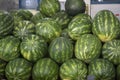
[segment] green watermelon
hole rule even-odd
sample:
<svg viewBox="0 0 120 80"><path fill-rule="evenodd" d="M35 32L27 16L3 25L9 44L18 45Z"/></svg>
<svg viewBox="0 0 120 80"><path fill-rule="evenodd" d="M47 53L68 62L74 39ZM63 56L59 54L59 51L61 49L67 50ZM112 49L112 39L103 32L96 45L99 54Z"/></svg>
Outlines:
<svg viewBox="0 0 120 80"><path fill-rule="evenodd" d="M102 45L100 41L95 35L89 34L85 34L83 35L79 38L75 44L75 57L87 63L89 63L93 60L98 58L100 56Z"/></svg>
<svg viewBox="0 0 120 80"><path fill-rule="evenodd" d="M23 39L20 45L20 49L22 56L26 59L30 61L35 62L39 59L45 56L47 52L47 44L44 39L36 35L29 35Z"/></svg>
<svg viewBox="0 0 120 80"><path fill-rule="evenodd" d="M106 42L112 40L116 38L120 35L120 21L118 19L111 11L107 10L102 10L98 12L95 16L93 20L93 24L92 31L95 35L97 35L102 42Z"/></svg>
<svg viewBox="0 0 120 80"><path fill-rule="evenodd" d="M7 62L4 61L0 59L0 79L2 79L5 74L5 69Z"/></svg>
<svg viewBox="0 0 120 80"><path fill-rule="evenodd" d="M5 74L7 78L7 80L30 80L31 73L32 69L32 67L31 63L26 60L22 58L16 58L18 59L11 60L7 65L5 69Z"/></svg>
<svg viewBox="0 0 120 80"><path fill-rule="evenodd" d="M39 23L36 24L36 34L37 34L45 38L46 41L49 42L56 38L57 37L59 37L61 33L62 29L61 31L61 26L59 24L58 25L56 21L50 18L44 18L46 19L42 19Z"/></svg>
<svg viewBox="0 0 120 80"><path fill-rule="evenodd" d="M58 80L58 75L59 67L52 59L48 58L44 58L39 60L38 60L34 66L33 67L32 74L33 80Z"/></svg>
<svg viewBox="0 0 120 80"><path fill-rule="evenodd" d="M69 23L68 28L68 33L70 37L74 40L80 39L78 38L81 37L81 35L91 33L92 31L91 30L92 26L92 22L88 19L86 18L82 18L80 19L76 19L75 21L75 19Z"/></svg>
<svg viewBox="0 0 120 80"><path fill-rule="evenodd" d="M72 22L82 19L87 19L92 22L92 19L90 15L83 13L79 13L81 14L78 14L72 18L71 22L74 21Z"/></svg>
<svg viewBox="0 0 120 80"><path fill-rule="evenodd" d="M117 70L117 80L120 80L120 63L117 67L116 72Z"/></svg>
<svg viewBox="0 0 120 80"><path fill-rule="evenodd" d="M117 65L120 64L120 40L112 40L107 42L103 45L102 52L103 58L107 59L112 62L112 63Z"/></svg>
<svg viewBox="0 0 120 80"><path fill-rule="evenodd" d="M87 80L87 74L88 70L87 72L87 67L84 62L81 61L77 59L72 59L68 60L61 65L60 68L60 76L61 80Z"/></svg>
<svg viewBox="0 0 120 80"><path fill-rule="evenodd" d="M46 17L41 13L39 12L37 13L36 14L32 16L31 21L35 24L36 24L42 19Z"/></svg>
<svg viewBox="0 0 120 80"><path fill-rule="evenodd" d="M30 34L34 34L35 32L35 26L32 22L24 20L23 21L19 21L18 25L14 26L13 35L21 39L22 39Z"/></svg>
<svg viewBox="0 0 120 80"><path fill-rule="evenodd" d="M59 37L55 39L50 43L49 47L49 51L50 57L54 60L59 63L62 63L71 58L72 58L73 54L73 43L72 45L71 41L68 41L70 40L64 37Z"/></svg>
<svg viewBox="0 0 120 80"><path fill-rule="evenodd" d="M57 12L52 18L56 21L61 25L62 29L67 28L68 24L70 20L69 16L68 15L65 11L59 11L61 12Z"/></svg>
<svg viewBox="0 0 120 80"><path fill-rule="evenodd" d="M103 59L98 59L93 61L89 64L88 69L88 73L89 75L94 77L94 79L92 80L115 80L115 70L114 65L107 60Z"/></svg>
<svg viewBox="0 0 120 80"><path fill-rule="evenodd" d="M54 14L60 11L60 4L58 0L41 0L39 5L39 9L41 13L49 17L53 16Z"/></svg>
<svg viewBox="0 0 120 80"><path fill-rule="evenodd" d="M8 36L0 40L0 59L7 61L13 60L14 59L18 57L19 57L20 53L19 52L20 40L19 39L12 36Z"/></svg>
<svg viewBox="0 0 120 80"><path fill-rule="evenodd" d="M2 38L12 33L12 31L14 27L13 18L9 13L4 11L0 11L0 38Z"/></svg>
<svg viewBox="0 0 120 80"><path fill-rule="evenodd" d="M84 0L66 0L65 5L65 9L67 13L71 16L74 16L80 13L84 13L86 8L86 4L85 4Z"/></svg>

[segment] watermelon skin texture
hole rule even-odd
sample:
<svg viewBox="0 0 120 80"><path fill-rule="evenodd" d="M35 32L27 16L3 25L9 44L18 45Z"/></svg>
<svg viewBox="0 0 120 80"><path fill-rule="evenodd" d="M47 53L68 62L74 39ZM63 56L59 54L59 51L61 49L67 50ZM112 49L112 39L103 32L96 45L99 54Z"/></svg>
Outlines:
<svg viewBox="0 0 120 80"><path fill-rule="evenodd" d="M58 0L42 0L40 3L39 8L40 12L44 15L50 17L54 15L56 13L60 11L60 4Z"/></svg>
<svg viewBox="0 0 120 80"><path fill-rule="evenodd" d="M30 34L34 34L35 32L35 26L32 22L24 20L23 21L19 21L18 25L16 26L14 26L13 34L14 36L20 38L18 39L22 39Z"/></svg>
<svg viewBox="0 0 120 80"><path fill-rule="evenodd" d="M28 60L32 62L35 62L39 59L43 57L47 54L47 44L43 38L38 36L39 35L35 35L31 34L33 35L29 35L23 39L20 45L20 50L23 57Z"/></svg>
<svg viewBox="0 0 120 80"><path fill-rule="evenodd" d="M60 74L61 80L87 80L87 74L88 70L87 72L87 67L85 63L77 59L71 59L69 60L68 60L61 65L60 68Z"/></svg>
<svg viewBox="0 0 120 80"><path fill-rule="evenodd" d="M52 18L60 24L62 29L67 28L68 24L70 20L70 18L66 12L62 10L62 11L56 13Z"/></svg>
<svg viewBox="0 0 120 80"><path fill-rule="evenodd" d="M0 59L0 79L2 79L2 78L5 74L5 69L7 62Z"/></svg>
<svg viewBox="0 0 120 80"><path fill-rule="evenodd" d="M43 37L47 42L50 42L54 39L60 36L60 35L62 31L61 26L59 24L58 25L56 21L50 18L44 18L46 19L42 19L39 23L36 24L36 34Z"/></svg>
<svg viewBox="0 0 120 80"><path fill-rule="evenodd" d="M49 51L48 49L50 57L58 63L62 63L71 58L72 58L73 54L73 45L70 40L64 37L59 37L55 39L50 43L49 47Z"/></svg>
<svg viewBox="0 0 120 80"><path fill-rule="evenodd" d="M95 35L97 35L102 42L106 42L112 40L116 38L120 35L120 22L111 11L107 10L102 10L98 12L95 16L93 20L93 24L92 31Z"/></svg>
<svg viewBox="0 0 120 80"><path fill-rule="evenodd" d="M7 79L8 80L31 80L29 79L31 75L32 67L31 63L26 60L22 58L18 58L13 60L12 60L8 63L6 67L5 72Z"/></svg>
<svg viewBox="0 0 120 80"><path fill-rule="evenodd" d="M89 64L88 69L88 73L89 75L94 77L94 80L115 80L115 69L113 64L107 60L103 59L98 59L93 61Z"/></svg>
<svg viewBox="0 0 120 80"><path fill-rule="evenodd" d="M80 13L84 13L86 8L86 4L85 4L84 0L66 0L65 5L65 10L67 13L68 14L71 16L74 16Z"/></svg>
<svg viewBox="0 0 120 80"><path fill-rule="evenodd" d="M102 52L103 58L107 59L108 60L114 64L116 65L120 64L120 40L112 40L107 42L103 45Z"/></svg>
<svg viewBox="0 0 120 80"><path fill-rule="evenodd" d="M36 13L36 14L32 16L31 21L32 22L35 24L36 24L42 19L46 17L41 13L40 12Z"/></svg>
<svg viewBox="0 0 120 80"><path fill-rule="evenodd" d="M12 36L8 36L0 40L0 59L4 60L5 61L9 61L14 59L20 56L19 49L20 44L20 40L19 39Z"/></svg>
<svg viewBox="0 0 120 80"><path fill-rule="evenodd" d="M34 66L33 67L32 74L33 80L58 80L58 72L59 74L58 70L59 72L59 67L52 59L48 58L45 58L38 60ZM43 68L43 66L44 66L44 67Z"/></svg>
<svg viewBox="0 0 120 80"><path fill-rule="evenodd" d="M117 72L117 80L120 80L120 65L118 65L116 70Z"/></svg>
<svg viewBox="0 0 120 80"><path fill-rule="evenodd" d="M98 58L100 55L102 46L101 42L95 35L89 34L85 34L83 35L79 38L75 44L75 56L76 58L81 60L87 63L89 63L93 60Z"/></svg>
<svg viewBox="0 0 120 80"><path fill-rule="evenodd" d="M87 34L88 34L92 32L91 27L92 29L92 23L89 19L85 18L87 19L83 18L78 19L76 18L75 20L75 18L69 23L68 28L68 33L70 37L74 40L76 40L80 38L82 36L80 35Z"/></svg>
<svg viewBox="0 0 120 80"><path fill-rule="evenodd" d="M14 29L14 25L13 21L14 21L12 16L7 12L3 11L0 11L0 38L2 38L12 33L13 27Z"/></svg>

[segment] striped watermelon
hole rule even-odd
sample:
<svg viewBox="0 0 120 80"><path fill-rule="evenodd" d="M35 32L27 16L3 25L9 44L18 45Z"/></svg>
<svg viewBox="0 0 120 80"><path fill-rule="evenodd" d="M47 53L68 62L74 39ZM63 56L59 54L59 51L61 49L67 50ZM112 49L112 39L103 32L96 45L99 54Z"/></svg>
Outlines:
<svg viewBox="0 0 120 80"><path fill-rule="evenodd" d="M49 51L50 57L54 60L59 63L62 63L71 58L72 58L73 54L73 46L71 42L72 41L68 41L70 40L64 37L59 37L55 39L50 43L49 47Z"/></svg>
<svg viewBox="0 0 120 80"><path fill-rule="evenodd" d="M14 24L13 22L13 18L8 12L2 11L0 11L0 38L2 38L12 33L12 31L14 27L13 28Z"/></svg>
<svg viewBox="0 0 120 80"><path fill-rule="evenodd" d="M59 11L61 12L57 12L53 17L52 15L53 20L54 18L55 20L56 21L61 25L62 29L69 27L68 26L68 22L69 24L70 19L68 15L65 11Z"/></svg>
<svg viewBox="0 0 120 80"><path fill-rule="evenodd" d="M92 23L92 19L90 15L83 13L79 13L81 14L78 14L72 18L72 22L76 21L77 20L83 19L87 19L91 21Z"/></svg>
<svg viewBox="0 0 120 80"><path fill-rule="evenodd" d="M95 35L89 34L85 34L80 37L82 38L79 38L75 44L75 57L87 63L89 63L93 60L99 57L99 56L101 52L102 45L100 41Z"/></svg>
<svg viewBox="0 0 120 80"><path fill-rule="evenodd" d="M39 5L39 9L41 13L49 17L53 16L54 14L60 11L60 4L58 0L41 0L40 4Z"/></svg>
<svg viewBox="0 0 120 80"><path fill-rule="evenodd" d="M61 80L87 80L87 74L88 70L87 72L87 67L84 62L81 61L77 59L72 59L68 60L61 65L60 68L60 74Z"/></svg>
<svg viewBox="0 0 120 80"><path fill-rule="evenodd" d="M7 61L13 60L14 59L18 57L19 57L20 53L19 52L20 40L19 39L12 36L8 36L0 40L0 59Z"/></svg>
<svg viewBox="0 0 120 80"><path fill-rule="evenodd" d="M14 27L13 33L14 35L15 36L21 39L22 39L30 34L34 34L35 32L35 26L32 22L24 20L25 21L19 21L18 25Z"/></svg>
<svg viewBox="0 0 120 80"><path fill-rule="evenodd" d="M92 30L95 35L97 35L102 42L106 42L116 38L120 35L120 22L111 11L107 10L102 10L98 12L95 17L94 17Z"/></svg>
<svg viewBox="0 0 120 80"><path fill-rule="evenodd" d="M47 52L47 44L44 39L43 39L36 35L29 35L23 39L20 46L21 53L24 58L30 61L36 62L38 59L44 57Z"/></svg>
<svg viewBox="0 0 120 80"><path fill-rule="evenodd" d="M102 59L99 59L95 60L89 64L88 69L88 73L89 75L94 77L94 80L115 80L115 69L112 63L111 63L107 60Z"/></svg>
<svg viewBox="0 0 120 80"><path fill-rule="evenodd" d="M116 72L117 70L117 80L120 80L120 63L117 67Z"/></svg>
<svg viewBox="0 0 120 80"><path fill-rule="evenodd" d="M4 61L0 59L0 79L2 79L5 74L5 68L7 63Z"/></svg>
<svg viewBox="0 0 120 80"><path fill-rule="evenodd" d="M107 42L103 45L102 52L103 58L107 59L113 63L117 65L118 64L120 64L120 40L112 40Z"/></svg>
<svg viewBox="0 0 120 80"><path fill-rule="evenodd" d="M69 23L68 28L68 33L70 37L74 40L77 40L80 36L81 38L81 35L89 33L91 33L92 24L90 20L86 18L82 18L80 19L76 19L75 21L75 19Z"/></svg>
<svg viewBox="0 0 120 80"><path fill-rule="evenodd" d="M42 19L46 17L41 13L39 12L37 13L36 14L32 16L31 21L35 24L36 24Z"/></svg>
<svg viewBox="0 0 120 80"><path fill-rule="evenodd" d="M31 73L32 67L31 63L26 60L22 58L16 58L18 59L11 60L7 65L5 70L5 74L7 78L7 80L30 80Z"/></svg>
<svg viewBox="0 0 120 80"><path fill-rule="evenodd" d="M38 60L34 66L33 65L33 69L32 74L33 80L58 80L58 74L59 68L57 64L52 60L49 58L44 58L39 60Z"/></svg>
<svg viewBox="0 0 120 80"><path fill-rule="evenodd" d="M59 37L61 33L62 29L61 31L61 26L58 24L57 23L55 20L48 18L44 18L46 19L42 19L41 22L37 23L36 28L36 34L37 34L45 38L46 41L49 42L56 38L57 37Z"/></svg>

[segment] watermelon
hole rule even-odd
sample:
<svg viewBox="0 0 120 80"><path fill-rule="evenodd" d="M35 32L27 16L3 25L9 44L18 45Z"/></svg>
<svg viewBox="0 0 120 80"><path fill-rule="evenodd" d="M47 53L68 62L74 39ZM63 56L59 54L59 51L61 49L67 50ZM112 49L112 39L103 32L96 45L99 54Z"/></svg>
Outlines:
<svg viewBox="0 0 120 80"><path fill-rule="evenodd" d="M7 62L4 61L0 59L0 79L4 77L3 76L5 75L5 69Z"/></svg>
<svg viewBox="0 0 120 80"><path fill-rule="evenodd" d="M80 13L84 13L86 9L86 2L85 4L84 0L66 0L65 5L65 10L67 13L68 14L71 16L74 16Z"/></svg>
<svg viewBox="0 0 120 80"><path fill-rule="evenodd" d="M117 80L120 80L120 64L118 65L116 71L117 69Z"/></svg>
<svg viewBox="0 0 120 80"><path fill-rule="evenodd" d="M32 67L31 63L26 60L22 58L16 58L18 59L11 60L7 65L5 69L5 74L7 78L7 80L30 80L31 73L32 69Z"/></svg>
<svg viewBox="0 0 120 80"><path fill-rule="evenodd" d="M61 26L59 24L58 25L56 21L50 18L44 18L46 19L42 19L39 23L36 24L36 34L41 36L44 37L47 42L49 42L56 38L57 37L59 37L61 33L62 29L61 31Z"/></svg>
<svg viewBox="0 0 120 80"><path fill-rule="evenodd" d="M79 38L75 44L75 57L87 63L89 63L93 60L98 58L99 57L101 52L102 44L98 38L94 35L90 34L85 34L80 37L82 38Z"/></svg>
<svg viewBox="0 0 120 80"><path fill-rule="evenodd" d="M89 19L85 18L79 18L81 19L76 19L75 21L75 19L69 23L68 28L68 33L70 37L74 40L76 40L80 37L82 36L80 35L91 33L92 32L91 27L92 29L92 23Z"/></svg>
<svg viewBox="0 0 120 80"><path fill-rule="evenodd" d="M120 40L112 40L107 42L103 45L102 52L103 58L104 58L112 62L112 63L117 65L120 64Z"/></svg>
<svg viewBox="0 0 120 80"><path fill-rule="evenodd" d="M13 35L21 39L22 39L30 34L34 34L35 32L35 26L32 22L24 20L23 21L19 21L18 25L14 26Z"/></svg>
<svg viewBox="0 0 120 80"><path fill-rule="evenodd" d="M39 12L37 13L36 14L32 16L31 21L35 24L36 24L42 19L46 17L41 13Z"/></svg>
<svg viewBox="0 0 120 80"><path fill-rule="evenodd" d="M98 12L95 16L93 20L93 24L92 31L96 36L97 34L97 36L102 42L106 42L112 40L116 38L120 35L120 22L116 16L109 10L102 10Z"/></svg>
<svg viewBox="0 0 120 80"><path fill-rule="evenodd" d="M85 63L77 59L71 59L69 60L68 60L61 65L60 68L60 76L61 80L87 80L87 74L88 70L87 72L87 67Z"/></svg>
<svg viewBox="0 0 120 80"><path fill-rule="evenodd" d="M70 40L64 37L59 37L55 39L50 43L49 48L49 50L48 50L51 58L57 62L60 63L62 63L71 58L72 58L73 54L73 44L70 42L72 41L68 41Z"/></svg>
<svg viewBox="0 0 120 80"><path fill-rule="evenodd" d="M58 80L58 75L59 67L52 59L48 58L44 58L39 60L38 60L34 66L33 67L32 74L33 80Z"/></svg>
<svg viewBox="0 0 120 80"><path fill-rule="evenodd" d="M65 11L62 10L62 11L56 13L52 18L56 21L61 25L62 29L67 28L68 24L70 20L69 16L68 15Z"/></svg>
<svg viewBox="0 0 120 80"><path fill-rule="evenodd" d="M19 57L20 53L19 52L20 40L19 39L12 36L8 36L0 40L0 59L4 60L5 61L9 61L14 59L18 57Z"/></svg>
<svg viewBox="0 0 120 80"><path fill-rule="evenodd" d="M12 33L12 31L14 27L13 18L9 13L4 11L0 11L0 38L2 38Z"/></svg>
<svg viewBox="0 0 120 80"><path fill-rule="evenodd" d="M90 15L83 13L81 13L76 15L72 18L71 22L78 21L76 20L83 19L87 19L92 22L92 19Z"/></svg>
<svg viewBox="0 0 120 80"><path fill-rule="evenodd" d="M113 64L107 60L103 59L98 59L93 61L89 64L88 69L88 73L89 75L94 77L94 80L115 80L115 69Z"/></svg>
<svg viewBox="0 0 120 80"><path fill-rule="evenodd" d="M41 0L39 6L39 8L40 12L46 16L50 17L54 15L56 13L60 11L60 4L58 0Z"/></svg>
<svg viewBox="0 0 120 80"><path fill-rule="evenodd" d="M10 13L14 18L21 18L21 20L30 20L33 15L29 10L21 9L17 10L11 10Z"/></svg>
<svg viewBox="0 0 120 80"><path fill-rule="evenodd" d="M44 39L36 35L32 34L33 35L29 35L23 39L20 45L20 49L22 56L26 59L30 61L35 62L39 59L45 56L47 52L47 44Z"/></svg>

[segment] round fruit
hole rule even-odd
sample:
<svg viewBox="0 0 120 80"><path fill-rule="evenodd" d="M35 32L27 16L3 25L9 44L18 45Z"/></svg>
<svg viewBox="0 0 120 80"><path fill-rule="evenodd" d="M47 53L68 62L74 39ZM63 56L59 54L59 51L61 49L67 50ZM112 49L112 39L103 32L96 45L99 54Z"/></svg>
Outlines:
<svg viewBox="0 0 120 80"><path fill-rule="evenodd" d="M59 63L62 63L71 58L72 58L73 54L73 46L71 42L72 41L68 41L70 40L64 37L59 37L55 39L50 43L49 47L49 51L50 57L54 60Z"/></svg>
<svg viewBox="0 0 120 80"><path fill-rule="evenodd" d="M46 41L49 42L56 38L57 37L59 37L61 33L62 29L61 31L61 26L58 24L57 23L55 20L49 18L41 20L41 22L37 23L36 28L36 34L37 34L45 38Z"/></svg>
<svg viewBox="0 0 120 80"><path fill-rule="evenodd" d="M68 14L72 16L74 16L80 13L84 13L86 8L86 4L85 4L84 0L66 0L65 5L65 9Z"/></svg>
<svg viewBox="0 0 120 80"><path fill-rule="evenodd" d="M12 60L8 63L6 67L5 72L7 79L8 80L30 80L29 77L30 79L32 67L31 63L30 63L26 60L22 58L18 58L13 60Z"/></svg>
<svg viewBox="0 0 120 80"><path fill-rule="evenodd" d="M8 36L0 40L0 59L7 61L13 60L14 59L18 57L19 57L20 53L19 52L20 40L19 39L12 36Z"/></svg>
<svg viewBox="0 0 120 80"><path fill-rule="evenodd" d="M14 35L15 36L21 39L22 39L30 34L34 34L35 32L35 26L32 22L28 21L24 21L26 20L22 21L19 21L18 25L14 27L13 33Z"/></svg>
<svg viewBox="0 0 120 80"><path fill-rule="evenodd" d="M76 40L80 38L82 36L80 35L87 34L88 34L92 32L91 27L92 29L92 24L90 20L86 18L82 18L80 19L76 19L75 21L75 19L69 23L68 28L68 33L70 37L74 40Z"/></svg>
<svg viewBox="0 0 120 80"><path fill-rule="evenodd" d="M107 59L113 63L117 65L118 64L120 64L120 40L114 40L106 42L103 46L102 51L103 58Z"/></svg>
<svg viewBox="0 0 120 80"><path fill-rule="evenodd" d="M32 75L33 79L34 80L58 80L58 72L59 68L57 64L52 60L49 58L44 58L39 60L38 60L34 66L33 67Z"/></svg>
<svg viewBox="0 0 120 80"><path fill-rule="evenodd" d="M60 76L62 80L86 80L87 78L87 66L85 65L86 64L81 61L77 59L71 59L69 60L68 60L61 65L60 68Z"/></svg>
<svg viewBox="0 0 120 80"><path fill-rule="evenodd" d="M39 9L41 13L49 17L53 16L55 13L60 11L60 4L58 0L41 0L40 4L39 7L40 5Z"/></svg>
<svg viewBox="0 0 120 80"><path fill-rule="evenodd" d="M112 40L116 38L120 35L120 22L117 18L111 11L107 10L102 10L98 12L95 16L93 21L93 25L92 30L95 35L97 35L102 42L106 42Z"/></svg>
<svg viewBox="0 0 120 80"><path fill-rule="evenodd" d="M75 45L75 57L87 63L89 63L93 60L99 57L99 56L101 52L102 45L100 41L95 35L89 34L85 34L81 36L77 41Z"/></svg>
<svg viewBox="0 0 120 80"><path fill-rule="evenodd" d="M24 58L30 61L33 61L34 62L41 58L45 56L47 52L47 44L44 39L43 39L36 35L29 35L23 39L20 46L21 53Z"/></svg>
<svg viewBox="0 0 120 80"><path fill-rule="evenodd" d="M0 38L3 38L8 35L11 34L14 27L14 25L13 21L14 21L12 16L7 12L3 11L0 11Z"/></svg>
<svg viewBox="0 0 120 80"><path fill-rule="evenodd" d="M114 79L115 77L115 70L114 65L107 60L102 59L98 59L96 60L95 60L89 64L88 69L88 71L89 75L94 77L94 80L116 80Z"/></svg>

